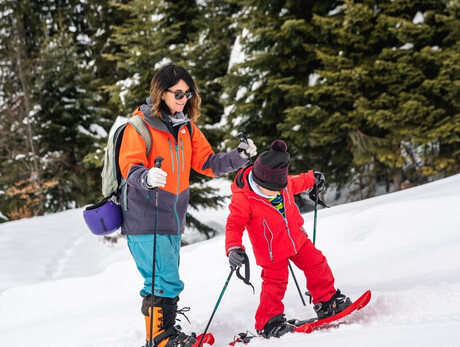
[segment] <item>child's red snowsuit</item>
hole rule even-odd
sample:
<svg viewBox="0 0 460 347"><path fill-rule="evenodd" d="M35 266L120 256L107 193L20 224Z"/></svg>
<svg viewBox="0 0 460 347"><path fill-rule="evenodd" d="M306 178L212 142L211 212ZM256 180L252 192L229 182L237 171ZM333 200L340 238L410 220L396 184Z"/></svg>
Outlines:
<svg viewBox="0 0 460 347"><path fill-rule="evenodd" d="M282 302L288 281L288 261L291 260L297 267L303 271L307 279L307 288L312 295L314 304L328 300L337 292L334 288L334 278L325 258L321 252L314 247L303 227L304 221L294 200L294 196L314 186L315 178L312 171L289 177L287 187L281 191L285 210L285 217L266 199L256 194L250 187L247 177L252 168L241 169L231 187L233 195L229 206L230 214L227 220L225 245L227 254L234 249L243 248L242 237L245 228L247 229L257 264L263 268L261 276L263 280L259 306L257 310L255 327L257 331L262 331L269 319L284 312L284 306Z"/></svg>

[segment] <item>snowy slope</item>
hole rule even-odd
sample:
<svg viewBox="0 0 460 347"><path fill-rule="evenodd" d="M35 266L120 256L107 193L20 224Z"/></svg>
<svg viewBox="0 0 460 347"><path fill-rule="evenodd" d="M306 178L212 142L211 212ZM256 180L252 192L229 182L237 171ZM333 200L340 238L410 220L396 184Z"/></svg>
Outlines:
<svg viewBox="0 0 460 347"><path fill-rule="evenodd" d="M252 342L253 346L397 346L457 346L460 337L460 174L420 187L318 211L317 245L327 257L336 278L337 287L352 298L356 298L367 289L373 290L373 297L368 307L350 318L348 323L336 328L307 335L291 335L276 339ZM138 293L143 282L124 243L114 246L107 245L89 233L82 219L82 209L47 216L0 224L0 346L11 347L30 345L37 347L128 347L141 346L145 337ZM191 327L184 318L181 323L186 332L204 330L229 272L222 235L210 240L182 248L181 273L186 286L178 306L190 306ZM232 278L211 325L211 330L216 336L216 346L225 346L235 333L249 329L254 333L254 315L260 291L260 272L249 250L252 268L251 280L256 289L256 295L236 277ZM292 279L284 300L287 316L301 318L314 316L311 306L303 307ZM223 229L227 212L225 208L218 211L199 211L196 213ZM306 230L312 230L313 213L304 214ZM306 284L299 271L296 276L301 286ZM244 244L251 249L247 237Z"/></svg>

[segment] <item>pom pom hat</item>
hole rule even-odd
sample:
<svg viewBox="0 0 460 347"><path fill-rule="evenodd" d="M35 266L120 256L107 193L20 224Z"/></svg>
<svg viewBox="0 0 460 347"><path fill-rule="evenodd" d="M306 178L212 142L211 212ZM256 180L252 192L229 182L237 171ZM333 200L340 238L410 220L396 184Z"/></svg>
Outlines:
<svg viewBox="0 0 460 347"><path fill-rule="evenodd" d="M268 150L260 154L254 163L252 170L254 181L263 188L273 191L279 191L285 188L288 182L288 174L290 155L287 151L287 144L281 140L276 140L271 144L269 152Z"/></svg>

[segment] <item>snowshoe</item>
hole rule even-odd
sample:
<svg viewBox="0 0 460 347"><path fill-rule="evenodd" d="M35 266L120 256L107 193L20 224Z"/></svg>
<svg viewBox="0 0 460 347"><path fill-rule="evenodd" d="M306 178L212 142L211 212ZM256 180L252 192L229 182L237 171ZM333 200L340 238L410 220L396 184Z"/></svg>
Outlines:
<svg viewBox="0 0 460 347"><path fill-rule="evenodd" d="M314 305L314 309L317 315L319 320L329 317L333 316L342 311L352 304L352 302L350 298L341 293L339 289L335 293L328 302L321 302Z"/></svg>
<svg viewBox="0 0 460 347"><path fill-rule="evenodd" d="M258 332L259 336L266 338L275 337L279 337L287 333L294 331L295 326L287 322L285 318L284 319L284 314L279 314L279 315L272 317L266 324L263 330Z"/></svg>

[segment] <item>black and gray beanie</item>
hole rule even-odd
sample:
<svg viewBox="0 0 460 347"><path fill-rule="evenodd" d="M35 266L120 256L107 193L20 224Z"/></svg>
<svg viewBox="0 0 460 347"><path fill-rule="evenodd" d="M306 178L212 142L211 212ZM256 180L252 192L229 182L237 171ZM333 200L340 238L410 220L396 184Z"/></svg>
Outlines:
<svg viewBox="0 0 460 347"><path fill-rule="evenodd" d="M288 174L290 155L287 151L287 144L281 140L275 140L270 146L270 150L260 154L254 163L252 170L253 174L253 178L256 183L266 189L274 191L279 191L285 188L288 182Z"/></svg>

